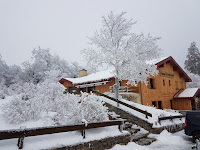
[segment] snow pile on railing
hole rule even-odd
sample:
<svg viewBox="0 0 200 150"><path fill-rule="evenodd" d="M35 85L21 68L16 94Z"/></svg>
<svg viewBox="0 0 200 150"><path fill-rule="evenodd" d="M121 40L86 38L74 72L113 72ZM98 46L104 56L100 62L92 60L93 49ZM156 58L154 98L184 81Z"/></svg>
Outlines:
<svg viewBox="0 0 200 150"><path fill-rule="evenodd" d="M158 122L159 122L158 118L161 117L173 116L177 116L181 115L178 111L174 110L167 109L167 110L156 109L155 107L142 105L137 103L135 103L131 101L125 100L127 99L122 99L122 97L120 97L120 101L121 101L128 104L140 109L148 112L152 114L152 117L150 117L146 118L145 114L141 113L123 105L119 104L119 108L142 119L154 125L152 126L154 127L158 127L165 126L169 125L180 124L185 122L185 118L183 118L173 119L173 121L169 120L163 120L160 125ZM102 97L102 100L105 101L105 102L117 107L117 103L116 102L106 98ZM114 97L114 94L110 93L107 92L106 95L108 95L112 97Z"/></svg>

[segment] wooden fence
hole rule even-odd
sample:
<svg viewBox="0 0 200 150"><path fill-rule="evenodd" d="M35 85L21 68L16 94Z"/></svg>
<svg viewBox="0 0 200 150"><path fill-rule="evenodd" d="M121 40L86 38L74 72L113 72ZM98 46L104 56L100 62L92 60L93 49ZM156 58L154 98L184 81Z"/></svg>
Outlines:
<svg viewBox="0 0 200 150"><path fill-rule="evenodd" d="M135 93L139 93L139 88L137 87L130 87L124 86L120 86L119 91L120 92L126 92L131 93L129 92ZM111 89L111 92L115 92L115 88L112 86L108 87Z"/></svg>
<svg viewBox="0 0 200 150"><path fill-rule="evenodd" d="M179 116L174 116L162 117L158 117L158 123L161 124L161 121L164 120L169 120L173 121L171 120L176 119L180 118L180 119L186 116L187 115L177 115Z"/></svg>
<svg viewBox="0 0 200 150"><path fill-rule="evenodd" d="M118 103L130 108L143 114L146 116L147 119L149 117L147 116L152 117L152 114L146 111L142 110L138 108L128 104L118 100L114 98L104 94L97 91L94 91L92 92L98 95L103 96Z"/></svg>
<svg viewBox="0 0 200 150"><path fill-rule="evenodd" d="M84 139L85 137L85 130L88 129L103 127L112 126L117 124L120 131L120 132L122 131L122 127L123 121L119 120L111 120L106 122L90 123L86 124L82 124L67 126L46 127L34 128L21 129L13 130L6 130L0 131L0 140L10 139L14 138L18 138L18 144L19 149L22 149L23 147L23 142L25 137L42 135L49 134L65 132L74 131L80 131Z"/></svg>

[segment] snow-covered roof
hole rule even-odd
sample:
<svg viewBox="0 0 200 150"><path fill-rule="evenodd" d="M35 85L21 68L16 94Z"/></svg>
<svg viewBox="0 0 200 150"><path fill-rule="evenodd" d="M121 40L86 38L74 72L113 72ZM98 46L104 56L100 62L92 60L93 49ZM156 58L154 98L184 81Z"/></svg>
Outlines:
<svg viewBox="0 0 200 150"><path fill-rule="evenodd" d="M67 80L71 82L73 83L71 84L80 84L84 83L93 82L104 80L107 80L114 77L114 69L110 69L108 70L102 71L90 74L89 75L78 78L64 78Z"/></svg>
<svg viewBox="0 0 200 150"><path fill-rule="evenodd" d="M59 81L61 83L65 82L66 81L71 82L73 85L82 84L96 82L104 80L107 80L114 77L114 69L110 69L108 70L102 71L90 74L86 76L78 78L64 78ZM171 62L173 66L178 66L179 70L177 71L181 72L179 73L185 75L183 76L187 82L192 80L189 77L175 61L171 56L167 56L169 57L164 57L148 61L145 62L148 64L154 65L152 64L154 64L158 66L158 67L162 65L168 61L170 61Z"/></svg>
<svg viewBox="0 0 200 150"><path fill-rule="evenodd" d="M198 88L187 88L189 89L185 89L175 98L190 98L194 97L198 90Z"/></svg>
<svg viewBox="0 0 200 150"><path fill-rule="evenodd" d="M153 64L151 65L156 64L170 57L169 55L168 57L164 57L156 59L150 60L151 61L146 61L147 64Z"/></svg>

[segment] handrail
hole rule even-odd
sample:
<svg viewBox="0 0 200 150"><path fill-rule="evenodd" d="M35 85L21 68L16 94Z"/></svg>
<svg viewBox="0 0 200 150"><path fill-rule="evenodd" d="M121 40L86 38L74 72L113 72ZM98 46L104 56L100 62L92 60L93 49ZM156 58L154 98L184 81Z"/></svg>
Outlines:
<svg viewBox="0 0 200 150"><path fill-rule="evenodd" d="M103 127L117 125L121 133L122 129L121 126L123 123L123 121L121 120L109 120L111 121L93 123L84 124L80 124L67 126L52 126L48 127L32 128L23 129L11 130L1 130L0 133L0 140L10 139L15 138L19 138L17 146L18 144L19 149L22 149L23 147L23 141L25 137L42 135L49 134L65 132L74 131L80 130L82 133L83 138L85 138L85 130L88 129Z"/></svg>
<svg viewBox="0 0 200 150"><path fill-rule="evenodd" d="M171 120L179 118L182 118L186 116L187 115L178 115L176 116L172 116L162 117L158 117L158 121L160 125L161 124L161 120Z"/></svg>
<svg viewBox="0 0 200 150"><path fill-rule="evenodd" d="M119 103L120 104L121 104L132 109L137 111L146 115L146 119L147 118L149 117L147 116L152 117L152 114L146 111L142 110L138 108L128 104L118 100L114 98L104 94L97 91L92 91L92 92L97 94L101 96L103 96L109 99Z"/></svg>

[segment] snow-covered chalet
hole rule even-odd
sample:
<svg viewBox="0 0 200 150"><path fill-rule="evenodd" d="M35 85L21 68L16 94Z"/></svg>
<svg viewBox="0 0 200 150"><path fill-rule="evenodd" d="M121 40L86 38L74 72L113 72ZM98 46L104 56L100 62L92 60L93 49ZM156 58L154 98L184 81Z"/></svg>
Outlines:
<svg viewBox="0 0 200 150"><path fill-rule="evenodd" d="M160 109L167 108L165 109L186 110L194 110L199 109L200 92L200 88L192 88L186 89L186 82L191 82L191 79L177 63L171 56L159 59L147 62L147 63L151 63L156 65L159 72L157 76L146 79L149 81L147 85L143 83L140 83L136 86L126 85L127 81L120 81L120 94L123 98L145 105L149 105L154 106ZM62 78L59 82L65 86L67 92L71 93L80 94L80 91L89 93L91 91L96 90L102 93L109 92L114 92L113 86L115 82L114 76L111 70L102 71L88 75L86 70L80 70L78 78Z"/></svg>

